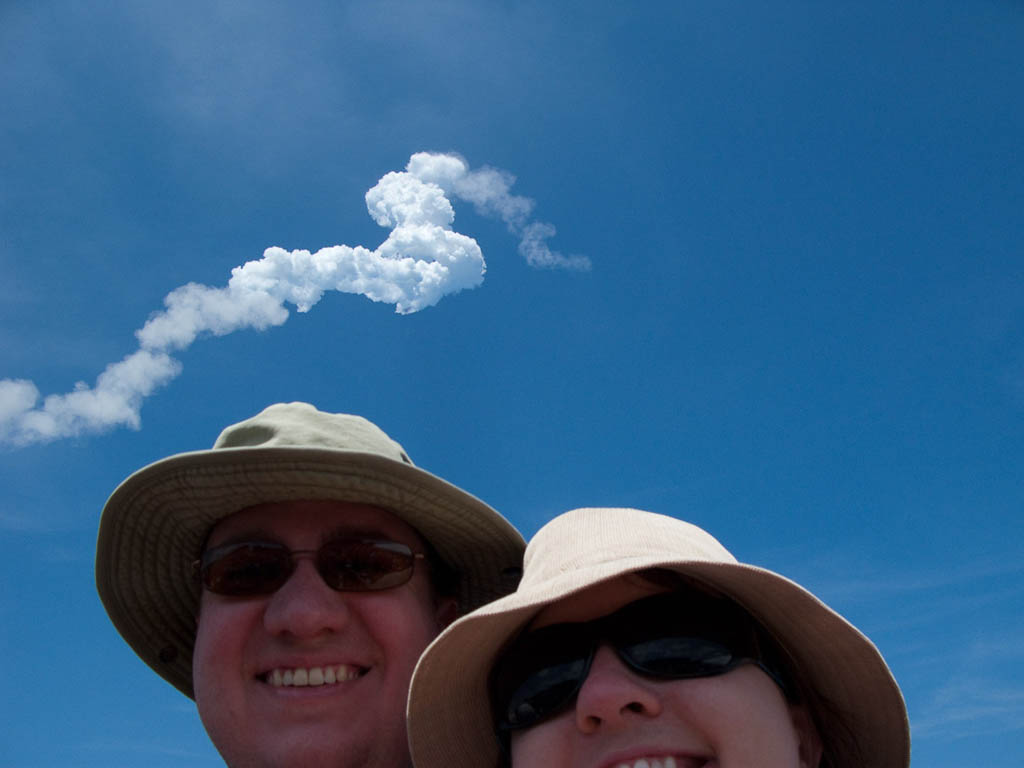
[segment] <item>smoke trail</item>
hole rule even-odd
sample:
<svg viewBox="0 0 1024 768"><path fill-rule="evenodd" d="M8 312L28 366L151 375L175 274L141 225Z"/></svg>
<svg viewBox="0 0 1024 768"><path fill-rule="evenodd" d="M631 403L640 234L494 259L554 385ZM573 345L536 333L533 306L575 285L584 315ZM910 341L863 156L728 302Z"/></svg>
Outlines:
<svg viewBox="0 0 1024 768"><path fill-rule="evenodd" d="M550 249L545 241L556 234L556 228L548 222L529 222L534 202L528 198L511 195L509 190L516 179L509 172L486 167L471 172L462 159L453 155L418 153L413 155L407 167L408 171L424 181L434 183L450 194L473 204L476 211L482 215L500 218L512 233L520 237L519 252L531 266L586 271L591 268L591 262L586 256L574 255L568 257Z"/></svg>
<svg viewBox="0 0 1024 768"><path fill-rule="evenodd" d="M532 266L589 269L586 257L565 257L548 249L544 240L555 233L551 224L528 221L534 202L508 192L515 179L506 172L489 168L470 170L465 161L454 154L414 153L405 171L388 173L364 196L370 216L381 226L392 228L387 238L376 250L338 245L312 252L268 247L262 258L234 268L225 288L189 283L174 290L164 298L165 309L153 314L136 334L140 349L105 368L92 388L80 381L70 393L46 396L39 407L40 392L33 382L22 379L0 379L0 442L23 445L123 426L139 428L141 401L181 372L182 366L168 352L185 349L202 334L222 336L244 328L262 329L283 324L289 316L288 303L306 313L330 290L362 295L374 301L394 304L397 313L409 314L434 305L446 295L481 285L486 267L481 250L474 239L453 231L454 211L447 195L470 202L481 215L500 218L521 240L519 251Z"/></svg>

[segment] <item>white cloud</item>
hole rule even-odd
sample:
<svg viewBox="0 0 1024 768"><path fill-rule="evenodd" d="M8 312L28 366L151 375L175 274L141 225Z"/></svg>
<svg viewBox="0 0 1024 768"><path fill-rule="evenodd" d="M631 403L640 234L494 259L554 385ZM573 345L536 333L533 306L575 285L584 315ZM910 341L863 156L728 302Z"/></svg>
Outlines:
<svg viewBox="0 0 1024 768"><path fill-rule="evenodd" d="M555 233L551 224L528 221L533 201L509 193L513 175L496 169L471 170L462 158L449 154L414 153L406 171L388 173L365 195L368 212L379 225L392 228L386 240L373 251L361 246L335 245L313 252L272 247L265 250L262 258L234 268L226 286L216 287L190 283L175 289L164 298L164 309L153 314L136 333L140 349L106 368L92 388L80 381L71 393L46 396L39 406L40 392L30 380L0 380L0 442L22 445L125 426L138 429L142 400L181 372L181 364L168 354L188 347L202 334L221 336L246 328L261 330L283 324L289 316L288 303L301 312L309 311L327 291L360 294L374 301L393 304L399 314L410 314L438 303L444 296L481 285L487 265L475 239L451 230L455 215L448 195L471 202L480 213L502 219L512 232L521 236L520 251L533 266L589 269L589 261L582 257L568 259L548 250L543 240Z"/></svg>
<svg viewBox="0 0 1024 768"><path fill-rule="evenodd" d="M0 380L0 425L4 424L19 414L33 407L38 399L39 395L38 389L31 381L19 379L20 380Z"/></svg>
<svg viewBox="0 0 1024 768"><path fill-rule="evenodd" d="M519 252L532 267L588 271L591 267L590 258L578 255L566 256L550 249L545 241L556 234L554 225L541 221L529 221L535 202L528 198L511 194L510 190L516 178L507 171L486 167L471 171L459 156L418 153L411 157L407 171L425 182L436 184L448 194L471 203L477 212L482 215L501 219L512 233L520 238Z"/></svg>
<svg viewBox="0 0 1024 768"><path fill-rule="evenodd" d="M575 270L586 271L591 268L591 263L588 257L579 255L565 256L557 251L552 251L545 241L555 235L556 231L553 225L543 222L534 222L524 228L519 248L519 252L531 266L545 268L561 268Z"/></svg>
<svg viewBox="0 0 1024 768"><path fill-rule="evenodd" d="M118 362L108 365L92 388L80 381L71 393L47 396L39 408L34 407L38 399L38 391L32 384L33 396L29 401L26 390L22 394L18 409L0 408L0 440L20 445L90 432L100 431L116 426L138 427L141 401L158 387L172 379L181 371L181 365L165 353L140 349ZM9 381L0 381L0 393Z"/></svg>

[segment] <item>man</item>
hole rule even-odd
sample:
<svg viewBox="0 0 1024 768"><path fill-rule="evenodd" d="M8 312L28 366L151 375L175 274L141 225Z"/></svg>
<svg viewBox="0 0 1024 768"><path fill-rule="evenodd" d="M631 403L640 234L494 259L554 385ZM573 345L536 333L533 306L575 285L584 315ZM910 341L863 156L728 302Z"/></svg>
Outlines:
<svg viewBox="0 0 1024 768"><path fill-rule="evenodd" d="M117 630L148 665L196 702L201 719L213 743L231 768L266 766L337 766L341 768L404 768L410 765L405 730L405 706L410 677L422 649L455 616L515 589L524 542L507 520L476 498L414 466L400 445L371 423L357 416L324 413L305 403L274 404L252 418L224 429L211 450L179 454L147 466L126 479L109 498L101 517L97 548L96 575L99 594Z"/></svg>

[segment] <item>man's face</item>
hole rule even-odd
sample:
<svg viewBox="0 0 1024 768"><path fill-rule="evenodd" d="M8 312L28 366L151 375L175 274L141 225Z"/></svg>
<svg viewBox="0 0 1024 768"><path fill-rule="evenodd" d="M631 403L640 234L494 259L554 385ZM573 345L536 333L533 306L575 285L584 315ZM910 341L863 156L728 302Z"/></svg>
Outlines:
<svg viewBox="0 0 1024 768"><path fill-rule="evenodd" d="M271 595L244 598L228 597L203 590L193 662L193 679L198 710L207 732L229 766L337 766L347 768L397 768L409 765L405 725L405 704L412 671L421 652L454 612L452 601L434 601L424 560L417 560L411 580L400 586L373 592L337 592L326 585L311 558L301 557L288 581ZM425 550L418 533L389 512L367 505L329 501L300 501L267 504L245 509L222 521L212 531L206 548L243 541L279 542L292 550L316 550L325 541L341 536L368 536L405 544L417 553ZM295 678L318 682L322 676L336 680L319 685L274 685Z"/></svg>

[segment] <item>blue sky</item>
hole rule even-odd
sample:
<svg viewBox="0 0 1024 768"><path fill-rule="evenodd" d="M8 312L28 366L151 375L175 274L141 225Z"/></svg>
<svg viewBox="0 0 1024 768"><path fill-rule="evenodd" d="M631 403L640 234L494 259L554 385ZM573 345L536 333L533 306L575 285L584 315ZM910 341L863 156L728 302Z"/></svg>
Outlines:
<svg viewBox="0 0 1024 768"><path fill-rule="evenodd" d="M419 465L482 497L529 535L554 514L579 505L629 505L674 515L705 526L739 556L799 580L855 622L879 645L904 689L913 726L914 766L1019 766L1024 757L1024 572L1021 522L1024 432L1024 6L1014 0L935 0L931 2L517 2L71 2L11 0L0 5L0 267L0 540L3 544L0 647L5 663L3 762L12 766L218 766L190 702L147 670L110 627L92 585L95 530L106 495L130 472L165 455L210 446L220 429L278 400L301 400L370 417L401 442ZM489 196L446 190L454 215L451 231L476 241L487 267L415 313L332 288L311 308L263 331L246 328L163 351L174 370L107 426L28 440L20 426L27 395L97 391L100 373L140 349L136 333L179 285L225 289L235 267L263 258L265 249L379 248L392 231L372 219L363 196L390 172L417 188L405 167L418 152L459 154L471 179L490 179ZM520 248L529 223L555 226L541 244L570 263L531 265ZM528 218L512 221L506 212L531 200Z"/></svg>

